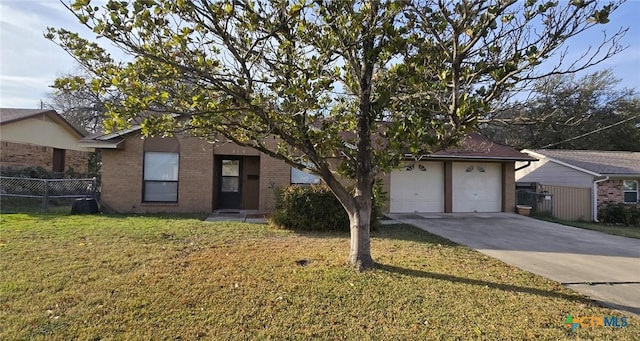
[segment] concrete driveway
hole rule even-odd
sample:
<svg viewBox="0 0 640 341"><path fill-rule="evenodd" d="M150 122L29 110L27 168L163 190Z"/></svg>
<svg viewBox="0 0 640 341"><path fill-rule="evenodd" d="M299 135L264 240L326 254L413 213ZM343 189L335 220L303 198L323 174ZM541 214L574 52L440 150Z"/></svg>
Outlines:
<svg viewBox="0 0 640 341"><path fill-rule="evenodd" d="M542 221L509 213L495 213L443 214L425 213L423 214L388 214L391 219L412 225L460 244L466 245L478 251L507 263L556 281L607 306L640 315L640 240L616 236Z"/></svg>

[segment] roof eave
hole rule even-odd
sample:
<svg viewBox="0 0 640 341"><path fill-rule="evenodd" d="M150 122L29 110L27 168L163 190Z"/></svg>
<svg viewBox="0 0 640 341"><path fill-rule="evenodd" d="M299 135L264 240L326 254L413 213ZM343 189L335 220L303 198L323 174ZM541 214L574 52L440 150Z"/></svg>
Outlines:
<svg viewBox="0 0 640 341"><path fill-rule="evenodd" d="M488 156L476 156L454 155L425 155L420 159L439 160L472 160L476 161L479 160L502 161L538 161L538 159L531 157L510 157ZM405 159L412 159L412 157L405 156Z"/></svg>
<svg viewBox="0 0 640 341"><path fill-rule="evenodd" d="M603 177L618 178L640 178L640 173L603 173L602 175Z"/></svg>
<svg viewBox="0 0 640 341"><path fill-rule="evenodd" d="M564 166L590 175L598 177L602 177L604 175L599 173L582 168L556 159L537 152L531 150L525 149L521 152L531 155L532 155L540 159L546 159L550 161Z"/></svg>
<svg viewBox="0 0 640 341"><path fill-rule="evenodd" d="M106 141L110 140L114 138L120 137L130 133L141 129L141 125L133 125L132 127L125 129L120 130L112 133L107 134L94 138L95 140L102 141Z"/></svg>
<svg viewBox="0 0 640 341"><path fill-rule="evenodd" d="M79 144L84 147L88 148L103 149L123 149L124 147L124 140L114 141L95 141L91 140L93 141L80 141Z"/></svg>

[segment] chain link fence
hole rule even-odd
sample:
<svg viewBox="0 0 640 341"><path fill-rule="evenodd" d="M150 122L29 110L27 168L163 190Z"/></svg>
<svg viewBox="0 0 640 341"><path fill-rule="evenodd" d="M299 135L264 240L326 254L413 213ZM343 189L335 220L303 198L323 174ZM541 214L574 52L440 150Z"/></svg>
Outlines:
<svg viewBox="0 0 640 341"><path fill-rule="evenodd" d="M29 198L40 199L43 209L47 210L51 200L58 199L68 199L87 198L96 199L98 186L96 178L72 179L42 179L14 177L0 177L0 197Z"/></svg>
<svg viewBox="0 0 640 341"><path fill-rule="evenodd" d="M516 195L517 205L529 206L533 209L530 211L534 214L540 214L545 215L554 216L553 203L553 195L550 193L529 191L527 190L517 190Z"/></svg>

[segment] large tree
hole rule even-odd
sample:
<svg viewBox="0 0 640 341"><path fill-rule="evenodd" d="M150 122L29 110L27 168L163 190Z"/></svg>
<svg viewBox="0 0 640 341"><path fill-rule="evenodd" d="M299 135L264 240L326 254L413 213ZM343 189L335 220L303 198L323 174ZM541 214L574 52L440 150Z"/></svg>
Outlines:
<svg viewBox="0 0 640 341"><path fill-rule="evenodd" d="M491 120L481 128L482 132L496 141L520 148L547 148L607 150L621 150L640 151L640 98L634 90L620 87L620 80L615 78L611 70L604 70L577 77L573 75L555 75L536 81L528 99L514 102L503 109Z"/></svg>
<svg viewBox="0 0 640 341"><path fill-rule="evenodd" d="M59 78L65 80L72 79L75 86L72 88L64 86L49 94L48 98L45 102L45 106L54 109L77 128L81 129L88 133L94 133L104 129L102 122L107 111L107 103L116 104L122 100L120 92L115 92L105 93L99 89L92 89L90 83L91 79L91 75L81 69L74 72L66 74Z"/></svg>
<svg viewBox="0 0 640 341"><path fill-rule="evenodd" d="M78 0L68 6L81 22L134 58L130 63L116 62L97 44L64 29L49 29L46 36L61 45L95 75L90 85L95 89L119 89L127 96L120 106L111 108L107 127L124 127L142 112L156 112L146 116L142 130L146 135L180 131L211 139L223 138L250 147L320 176L342 203L350 219L351 240L349 259L359 270L374 265L370 250L370 219L372 188L376 175L395 167L406 152L421 155L450 145L476 126L477 119L491 111L491 106L519 84L543 76L534 67L558 54L558 64L547 69L543 74L573 72L595 64L620 50L617 42L623 31L604 37L602 42L573 63L562 64L562 43L597 24L606 23L608 15L620 5L616 2L602 6L595 1L551 2L525 1L449 1L245 0L212 1L166 0L109 1L101 7L91 5L88 0ZM77 88L77 80L59 80L59 88ZM343 178L351 179L354 189L346 184Z"/></svg>

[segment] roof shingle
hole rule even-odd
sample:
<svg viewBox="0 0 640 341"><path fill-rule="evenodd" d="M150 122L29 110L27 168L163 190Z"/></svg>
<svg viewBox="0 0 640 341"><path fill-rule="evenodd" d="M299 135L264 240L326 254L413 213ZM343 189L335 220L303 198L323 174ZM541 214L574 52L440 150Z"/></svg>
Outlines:
<svg viewBox="0 0 640 341"><path fill-rule="evenodd" d="M55 111L50 109L28 109L6 108L0 108L0 124L2 124L20 120L35 116L41 114L51 112L55 113Z"/></svg>
<svg viewBox="0 0 640 341"><path fill-rule="evenodd" d="M603 175L635 175L640 174L640 152L616 151L573 150L548 150L543 149L532 151L545 156L568 164L577 167L596 173Z"/></svg>
<svg viewBox="0 0 640 341"><path fill-rule="evenodd" d="M535 161L536 159L511 147L499 144L477 133L471 133L460 141L460 145L456 147L451 147L441 151L429 155L430 158L458 158L503 160L526 161Z"/></svg>

